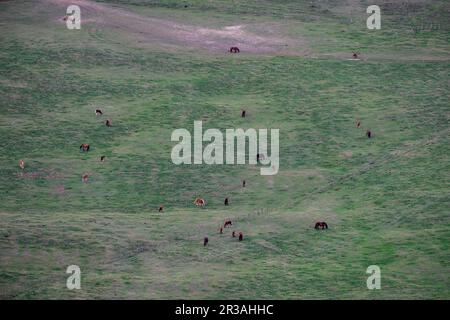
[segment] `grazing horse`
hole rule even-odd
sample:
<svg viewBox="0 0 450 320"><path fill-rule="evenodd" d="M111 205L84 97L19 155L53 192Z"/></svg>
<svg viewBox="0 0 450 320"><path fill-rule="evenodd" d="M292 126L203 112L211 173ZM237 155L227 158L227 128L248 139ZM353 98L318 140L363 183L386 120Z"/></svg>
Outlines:
<svg viewBox="0 0 450 320"><path fill-rule="evenodd" d="M228 220L226 220L224 224L224 228L226 228L228 226L232 226L232 222L229 218Z"/></svg>
<svg viewBox="0 0 450 320"><path fill-rule="evenodd" d="M316 222L315 227L315 229L328 229L328 226L326 222Z"/></svg>
<svg viewBox="0 0 450 320"><path fill-rule="evenodd" d="M241 115L241 116L243 119L246 115L246 111L244 110L242 110Z"/></svg>
<svg viewBox="0 0 450 320"><path fill-rule="evenodd" d="M85 151L85 152L89 151L90 147L89 144L81 144L80 146L80 150Z"/></svg>
<svg viewBox="0 0 450 320"><path fill-rule="evenodd" d="M206 205L206 201L204 199L200 198L196 198L194 202L195 205L198 206L204 206Z"/></svg>
<svg viewBox="0 0 450 320"><path fill-rule="evenodd" d="M203 243L205 247L207 245L209 241L208 237L204 237L204 242Z"/></svg>
<svg viewBox="0 0 450 320"><path fill-rule="evenodd" d="M239 232L239 241L242 241L243 239L243 233L241 232Z"/></svg>
<svg viewBox="0 0 450 320"><path fill-rule="evenodd" d="M234 230L232 233L232 237L235 238L236 236L236 234Z"/></svg>
<svg viewBox="0 0 450 320"><path fill-rule="evenodd" d="M224 204L226 206L230 205L229 204L229 201L228 196L226 199L225 197Z"/></svg>
<svg viewBox="0 0 450 320"><path fill-rule="evenodd" d="M260 160L265 160L265 158L264 154L261 154L257 153L256 159L258 163Z"/></svg>
<svg viewBox="0 0 450 320"><path fill-rule="evenodd" d="M106 156L101 156L100 161L103 162L105 161Z"/></svg>
<svg viewBox="0 0 450 320"><path fill-rule="evenodd" d="M25 166L25 164L24 160L20 160L19 163L19 167L23 170Z"/></svg>
<svg viewBox="0 0 450 320"><path fill-rule="evenodd" d="M223 227L220 227L219 232L221 234L223 234Z"/></svg>
<svg viewBox="0 0 450 320"><path fill-rule="evenodd" d="M105 126L111 127L112 125L112 121L109 119L107 119L105 124L107 125Z"/></svg>
<svg viewBox="0 0 450 320"><path fill-rule="evenodd" d="M356 123L356 127L359 128L360 128L361 124L362 123L358 120Z"/></svg>
<svg viewBox="0 0 450 320"><path fill-rule="evenodd" d="M101 110L100 109L96 109L95 112L96 115L102 115L103 114Z"/></svg>
<svg viewBox="0 0 450 320"><path fill-rule="evenodd" d="M230 47L229 52L232 53L239 53L240 51L241 50L237 47Z"/></svg>
<svg viewBox="0 0 450 320"><path fill-rule="evenodd" d="M246 180L243 180L242 183L242 187L245 187L246 185Z"/></svg>
<svg viewBox="0 0 450 320"><path fill-rule="evenodd" d="M358 59L358 54L357 53L353 53L352 57L353 55L353 59Z"/></svg>
<svg viewBox="0 0 450 320"><path fill-rule="evenodd" d="M88 180L88 174L83 174L82 177L82 182L86 183Z"/></svg>
<svg viewBox="0 0 450 320"><path fill-rule="evenodd" d="M162 206L159 206L158 212L162 212L164 208L164 206L160 205Z"/></svg>
<svg viewBox="0 0 450 320"><path fill-rule="evenodd" d="M370 139L372 137L372 133L371 130L367 130L366 132L366 136Z"/></svg>

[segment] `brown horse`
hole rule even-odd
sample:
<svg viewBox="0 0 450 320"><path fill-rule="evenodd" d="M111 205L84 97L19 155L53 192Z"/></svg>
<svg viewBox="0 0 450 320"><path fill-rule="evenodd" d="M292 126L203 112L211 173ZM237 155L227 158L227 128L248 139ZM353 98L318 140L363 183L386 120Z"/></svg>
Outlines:
<svg viewBox="0 0 450 320"><path fill-rule="evenodd" d="M232 53L239 53L240 51L241 50L237 47L230 47L229 52Z"/></svg>
<svg viewBox="0 0 450 320"><path fill-rule="evenodd" d="M239 241L242 241L243 239L243 234L241 231L239 234Z"/></svg>
<svg viewBox="0 0 450 320"><path fill-rule="evenodd" d="M326 222L316 222L315 227L315 229L328 229L328 226Z"/></svg>
<svg viewBox="0 0 450 320"><path fill-rule="evenodd" d="M206 201L204 199L200 198L196 198L194 202L195 205L198 206L204 206L206 205Z"/></svg>
<svg viewBox="0 0 450 320"><path fill-rule="evenodd" d="M228 220L226 220L224 224L224 228L226 228L228 226L232 226L232 222L229 218Z"/></svg>
<svg viewBox="0 0 450 320"><path fill-rule="evenodd" d="M88 180L88 174L83 174L82 177L82 182L86 183Z"/></svg>
<svg viewBox="0 0 450 320"><path fill-rule="evenodd" d="M112 121L109 119L107 119L105 124L107 125L105 126L111 127L112 125Z"/></svg>
<svg viewBox="0 0 450 320"><path fill-rule="evenodd" d="M229 201L228 196L226 199L225 197L224 204L226 206L230 205L229 204Z"/></svg>
<svg viewBox="0 0 450 320"><path fill-rule="evenodd" d="M25 164L24 160L20 160L19 163L19 167L23 170L25 166Z"/></svg>
<svg viewBox="0 0 450 320"><path fill-rule="evenodd" d="M101 110L100 109L96 109L95 112L96 115L102 115L103 114Z"/></svg>
<svg viewBox="0 0 450 320"><path fill-rule="evenodd" d="M161 212L162 212L164 208L165 207L161 205L161 207L160 205L158 211Z"/></svg>
<svg viewBox="0 0 450 320"><path fill-rule="evenodd" d="M366 136L370 139L372 137L372 133L371 130L367 130L366 132Z"/></svg>
<svg viewBox="0 0 450 320"><path fill-rule="evenodd" d="M207 245L209 241L208 237L204 237L204 243L203 243L205 247Z"/></svg>
<svg viewBox="0 0 450 320"><path fill-rule="evenodd" d="M81 144L80 146L80 150L84 151L85 152L89 151L90 147L89 144Z"/></svg>

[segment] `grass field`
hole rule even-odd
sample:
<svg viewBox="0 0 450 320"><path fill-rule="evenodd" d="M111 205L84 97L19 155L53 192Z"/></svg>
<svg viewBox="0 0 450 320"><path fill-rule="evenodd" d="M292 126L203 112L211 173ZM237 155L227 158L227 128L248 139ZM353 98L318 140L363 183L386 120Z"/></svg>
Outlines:
<svg viewBox="0 0 450 320"><path fill-rule="evenodd" d="M446 1L381 1L382 30L368 30L366 25L368 1L318 1L136 0L86 1L21 1L0 1L0 135L0 299L450 299L450 138L449 72L450 68L450 4ZM280 128L280 172L275 176L261 176L257 165L174 165L170 159L172 130L182 128L192 129L194 120L202 120L204 128ZM62 19L69 4L81 5L81 30L68 30ZM81 290L66 289L66 267L73 264L81 267ZM370 264L381 267L381 290L366 289L366 269ZM216 231L227 217L236 224L222 235ZM319 232L313 228L315 221L327 221L330 229ZM191 204L198 195L208 200L205 209ZM230 237L231 230L244 232L243 243ZM230 54L225 51L234 44L242 48L241 54ZM81 143L89 143L92 149L85 154L78 151ZM361 60L350 60L353 51L361 52ZM371 140L364 136L368 127L375 134ZM80 180L83 173L89 173L88 184ZM24 171L17 166L20 158L26 162ZM95 108L102 108L104 116L95 116ZM203 247L203 236L209 236L209 246ZM223 206L224 197L230 197L230 207ZM241 109L247 110L247 118L240 118ZM362 128L356 129L355 120L361 120ZM110 117L113 127L103 124Z"/></svg>

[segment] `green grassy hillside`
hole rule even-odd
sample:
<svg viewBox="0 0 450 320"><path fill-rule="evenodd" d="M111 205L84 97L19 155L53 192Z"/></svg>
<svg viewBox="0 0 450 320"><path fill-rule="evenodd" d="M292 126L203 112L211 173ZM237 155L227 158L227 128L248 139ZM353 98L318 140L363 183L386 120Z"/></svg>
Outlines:
<svg viewBox="0 0 450 320"><path fill-rule="evenodd" d="M382 7L382 30L366 30L366 1L324 1L312 6L310 1L145 1L141 0L79 1L82 13L82 30L68 30L61 19L71 1L0 1L0 137L0 299L112 298L163 299L180 298L217 299L351 299L450 299L449 138L449 4L444 1L416 1L397 6L386 1ZM203 128L280 128L280 172L274 176L261 176L257 165L174 165L170 160L172 130L179 128L192 129L194 120L203 120ZM65 269L72 264L81 266L82 290L67 290ZM382 290L367 290L367 266L379 265L382 273ZM227 217L236 224L222 235L216 231ZM245 50L232 56L222 48L237 44ZM191 203L199 195L208 201L206 208L197 208ZM331 229L319 231L313 229L315 221L327 221ZM243 243L231 238L231 230L244 232ZM81 143L90 143L89 153L78 151ZM349 60L353 51L361 52L361 60ZM365 138L365 130L371 128L374 139ZM80 180L83 173L89 173L88 184ZM20 158L26 162L24 171L17 166ZM223 207L224 197L230 197L230 207ZM104 116L95 116L95 108L102 108ZM203 247L203 236L209 236L209 246ZM113 127L105 127L104 120L112 119ZM241 109L247 110L247 118L240 118ZM356 118L362 122L362 128L355 128ZM157 210L160 205L166 206L162 214Z"/></svg>

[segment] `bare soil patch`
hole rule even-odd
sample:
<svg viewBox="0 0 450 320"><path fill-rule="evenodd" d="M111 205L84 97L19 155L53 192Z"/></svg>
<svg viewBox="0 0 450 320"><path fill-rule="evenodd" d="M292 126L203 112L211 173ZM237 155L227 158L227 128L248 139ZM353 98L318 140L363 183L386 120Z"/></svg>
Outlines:
<svg viewBox="0 0 450 320"><path fill-rule="evenodd" d="M44 4L62 7L60 12L65 12L65 8L73 3L81 7L81 23L93 25L99 28L106 28L126 32L135 37L142 42L146 42L169 46L177 46L181 48L186 48L204 50L210 52L223 53L228 51L231 46L238 46L242 53L263 54L274 54L305 55L309 53L304 39L296 39L285 36L277 25L265 25L251 24L231 25L220 28L214 28L207 26L199 26L162 19L144 16L125 9L86 0L73 1L69 0L41 0ZM60 23L65 23L60 16L52 18Z"/></svg>

